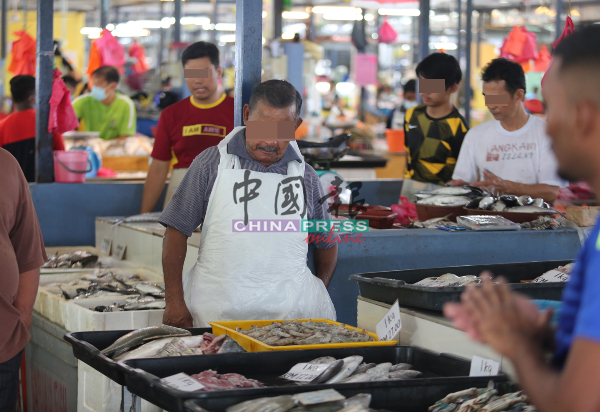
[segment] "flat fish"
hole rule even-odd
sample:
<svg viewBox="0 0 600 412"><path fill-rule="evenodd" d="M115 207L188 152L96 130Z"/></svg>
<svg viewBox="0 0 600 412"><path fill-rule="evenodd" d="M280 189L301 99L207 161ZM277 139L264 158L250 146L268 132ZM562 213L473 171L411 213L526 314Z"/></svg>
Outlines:
<svg viewBox="0 0 600 412"><path fill-rule="evenodd" d="M418 204L426 205L441 206L464 206L468 205L471 201L468 197L462 196L438 195L421 200Z"/></svg>
<svg viewBox="0 0 600 412"><path fill-rule="evenodd" d="M133 331L117 339L113 344L101 351L101 353L108 357L115 357L128 351L133 348L151 340L157 339L169 336L174 337L185 336L189 336L192 334L187 330L166 325L143 328Z"/></svg>
<svg viewBox="0 0 600 412"><path fill-rule="evenodd" d="M542 207L532 206L519 206L515 207L512 207L506 210L507 212L520 213L557 213L559 213L551 209L547 209Z"/></svg>
<svg viewBox="0 0 600 412"><path fill-rule="evenodd" d="M341 381L351 376L362 362L364 357L360 356L351 356L344 359L343 358L344 364L341 370L334 376L325 383L329 384L336 383Z"/></svg>
<svg viewBox="0 0 600 412"><path fill-rule="evenodd" d="M136 349L132 350L114 358L115 361L121 362L132 359L149 358L154 356L168 343L175 339L170 337L155 340L151 342L145 344Z"/></svg>
<svg viewBox="0 0 600 412"><path fill-rule="evenodd" d="M442 195L458 196L467 194L472 193L472 189L467 187L453 186L447 186L449 187L444 187L433 190L432 191L422 192L423 194Z"/></svg>

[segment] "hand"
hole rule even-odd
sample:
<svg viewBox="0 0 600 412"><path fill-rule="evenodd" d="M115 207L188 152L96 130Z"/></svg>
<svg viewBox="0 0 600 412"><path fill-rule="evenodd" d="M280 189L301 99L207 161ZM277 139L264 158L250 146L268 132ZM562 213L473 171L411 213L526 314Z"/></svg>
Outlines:
<svg viewBox="0 0 600 412"><path fill-rule="evenodd" d="M552 317L552 311L546 311L541 313L535 308L525 305L511 292L509 284L502 278L498 278L498 284L493 284L489 278L485 277L482 281L482 287L469 287L461 298L465 308L469 313L475 325L475 330L482 342L489 344L494 350L503 356L510 357L516 347L528 344L534 344L541 347L542 331L547 331Z"/></svg>
<svg viewBox="0 0 600 412"><path fill-rule="evenodd" d="M166 306L165 311L163 315L163 324L181 328L189 328L193 327L193 319L191 314L185 303L180 303L174 304L169 302Z"/></svg>
<svg viewBox="0 0 600 412"><path fill-rule="evenodd" d="M484 171L484 177L487 179L485 180L473 183L472 186L479 187L483 187L491 191L494 195L511 194L514 192L514 182L507 180L505 180L491 173Z"/></svg>
<svg viewBox="0 0 600 412"><path fill-rule="evenodd" d="M451 180L446 183L446 184L450 186L465 186L470 184L462 180Z"/></svg>

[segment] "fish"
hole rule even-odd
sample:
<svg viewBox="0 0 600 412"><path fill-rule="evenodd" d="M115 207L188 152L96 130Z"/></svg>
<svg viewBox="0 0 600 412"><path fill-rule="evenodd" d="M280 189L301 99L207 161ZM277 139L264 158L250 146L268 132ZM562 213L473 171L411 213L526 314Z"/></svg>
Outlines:
<svg viewBox="0 0 600 412"><path fill-rule="evenodd" d="M101 351L102 354L108 357L114 358L128 351L133 348L142 344L150 340L158 339L164 337L170 336L171 337L188 336L192 335L190 331L166 325L143 328L133 331L121 337L108 347Z"/></svg>
<svg viewBox="0 0 600 412"><path fill-rule="evenodd" d="M462 196L441 195L437 195L422 200L417 203L422 205L445 206L464 206L468 205L471 201L468 197Z"/></svg>
<svg viewBox="0 0 600 412"><path fill-rule="evenodd" d="M404 363L401 363L394 365L390 368L390 372L402 371L407 370L411 370L413 366L409 364Z"/></svg>
<svg viewBox="0 0 600 412"><path fill-rule="evenodd" d="M482 210L486 210L491 206L494 204L494 198L489 196L487 197L482 198L478 205L478 208Z"/></svg>
<svg viewBox="0 0 600 412"><path fill-rule="evenodd" d="M525 195L523 196L519 196L517 199L517 203L521 206L526 206L531 205L534 201L534 199L529 196Z"/></svg>
<svg viewBox="0 0 600 412"><path fill-rule="evenodd" d="M546 213L550 214L555 213L560 213L551 209L550 209L534 206L515 206L517 207L512 207L507 209L506 211L508 212L517 213Z"/></svg>
<svg viewBox="0 0 600 412"><path fill-rule="evenodd" d="M217 352L218 354L229 353L243 353L247 352L240 344L230 337L228 335L220 348Z"/></svg>
<svg viewBox="0 0 600 412"><path fill-rule="evenodd" d="M266 398L262 398L246 401L230 407L226 409L226 412L286 412L296 405L296 400L290 395L282 395L282 396Z"/></svg>
<svg viewBox="0 0 600 412"><path fill-rule="evenodd" d="M497 212L501 212L505 211L507 207L505 203L503 201L499 200L493 203L489 208L489 210L495 211Z"/></svg>
<svg viewBox="0 0 600 412"><path fill-rule="evenodd" d="M313 379L310 383L313 384L317 384L326 382L331 379L339 373L344 365L344 360L338 360L333 363L329 364L329 366L319 375Z"/></svg>
<svg viewBox="0 0 600 412"><path fill-rule="evenodd" d="M540 198L535 198L531 205L534 206L540 207L544 207L545 201L544 203L544 199Z"/></svg>
<svg viewBox="0 0 600 412"><path fill-rule="evenodd" d="M356 375L364 373L370 369L375 367L377 365L374 363L362 363L357 369L354 373Z"/></svg>
<svg viewBox="0 0 600 412"><path fill-rule="evenodd" d="M457 196L469 194L473 192L471 188L467 187L453 186L446 186L448 187L443 187L429 191L420 192L421 194L442 195L453 196Z"/></svg>
<svg viewBox="0 0 600 412"><path fill-rule="evenodd" d="M312 364L329 364L337 362L337 361L334 357L328 356L324 357L321 357L316 359L309 362L307 363Z"/></svg>
<svg viewBox="0 0 600 412"><path fill-rule="evenodd" d="M134 289L145 294L164 294L164 288L163 288L156 284L149 282L142 281L137 283L133 285L133 289Z"/></svg>
<svg viewBox="0 0 600 412"><path fill-rule="evenodd" d="M352 375L358 367L363 361L363 356L351 356L344 359L343 358L344 364L341 370L334 376L325 383L329 384L336 383L341 381Z"/></svg>
<svg viewBox="0 0 600 412"><path fill-rule="evenodd" d="M167 343L171 342L174 338L168 337L154 340L139 347L131 351L122 354L113 358L116 361L122 362L126 360L144 358L150 358L155 356Z"/></svg>
<svg viewBox="0 0 600 412"><path fill-rule="evenodd" d="M498 412L505 411L511 408L517 403L528 402L528 397L521 392L507 394L489 403L480 409L478 410L481 412Z"/></svg>
<svg viewBox="0 0 600 412"><path fill-rule="evenodd" d="M376 365L374 368L369 369L366 373L370 378L371 381L382 380L387 380L392 363L387 362Z"/></svg>
<svg viewBox="0 0 600 412"><path fill-rule="evenodd" d="M389 380L402 380L413 379L421 376L423 374L419 371L411 370L399 370L401 371L390 372L388 376Z"/></svg>
<svg viewBox="0 0 600 412"><path fill-rule="evenodd" d="M45 268L79 268L96 267L99 256L87 251L86 251L77 251L61 255L49 255L47 261L40 267Z"/></svg>
<svg viewBox="0 0 600 412"><path fill-rule="evenodd" d="M116 225L123 223L141 223L158 222L159 219L162 212L148 212L150 213L145 213L117 219L109 220L109 223L112 223Z"/></svg>
<svg viewBox="0 0 600 412"><path fill-rule="evenodd" d="M506 206L510 207L514 207L519 206L518 201L518 197L513 195L503 195L499 198Z"/></svg>

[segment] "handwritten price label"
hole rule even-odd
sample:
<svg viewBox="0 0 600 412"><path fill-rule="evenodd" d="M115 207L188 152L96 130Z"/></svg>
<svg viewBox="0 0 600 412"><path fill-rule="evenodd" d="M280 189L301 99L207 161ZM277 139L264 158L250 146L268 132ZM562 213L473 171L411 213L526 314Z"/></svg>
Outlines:
<svg viewBox="0 0 600 412"><path fill-rule="evenodd" d="M317 364L299 363L293 367L290 371L283 375L282 377L289 380L301 382L309 382L313 380L318 376L326 369L332 365L326 364Z"/></svg>
<svg viewBox="0 0 600 412"><path fill-rule="evenodd" d="M161 383L162 382L167 385L176 389L188 392L196 391L201 390L205 388L205 386L185 373L180 373L161 379Z"/></svg>
<svg viewBox="0 0 600 412"><path fill-rule="evenodd" d="M571 276L565 273L556 270L552 270L548 272L532 281L532 283L546 283L567 282Z"/></svg>
<svg viewBox="0 0 600 412"><path fill-rule="evenodd" d="M126 245L117 244L114 254L115 258L119 260L123 260L125 253L126 249Z"/></svg>
<svg viewBox="0 0 600 412"><path fill-rule="evenodd" d="M473 356L471 364L470 375L471 377L488 376L493 376L498 375L500 367L500 363L495 361L477 356Z"/></svg>
<svg viewBox="0 0 600 412"><path fill-rule="evenodd" d="M392 306L388 312L376 326L376 331L379 341L391 341L398 334L402 327L401 322L400 311L398 299Z"/></svg>
<svg viewBox="0 0 600 412"><path fill-rule="evenodd" d="M104 238L101 244L101 253L106 255L110 255L112 242L112 239L108 238Z"/></svg>

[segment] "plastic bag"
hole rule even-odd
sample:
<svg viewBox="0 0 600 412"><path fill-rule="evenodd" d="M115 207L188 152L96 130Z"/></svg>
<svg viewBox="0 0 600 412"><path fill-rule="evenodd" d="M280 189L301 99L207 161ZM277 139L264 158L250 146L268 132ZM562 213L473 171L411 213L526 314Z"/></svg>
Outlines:
<svg viewBox="0 0 600 412"><path fill-rule="evenodd" d="M60 77L62 73L58 69L54 69L52 94L49 101L50 105L50 112L48 126L48 132L51 133L55 131L61 134L74 130L80 125L70 100L70 92L66 87L62 78Z"/></svg>
<svg viewBox="0 0 600 412"><path fill-rule="evenodd" d="M528 62L533 59L538 59L539 57L538 50L537 52L536 35L530 32L525 28L520 29L525 33L527 37L524 41L522 51L520 56L516 57L515 61L523 63L524 62Z"/></svg>
<svg viewBox="0 0 600 412"><path fill-rule="evenodd" d="M391 43L395 41L398 35L394 29L389 23L386 19L379 28L378 39L380 43Z"/></svg>
<svg viewBox="0 0 600 412"><path fill-rule="evenodd" d="M573 22L570 16L567 16L565 27L559 39L556 40L552 45L554 49L559 45L562 40L571 34L575 31L575 27ZM553 60L552 58L542 79L541 84L543 88L543 86L548 70L552 65L553 61Z"/></svg>
<svg viewBox="0 0 600 412"><path fill-rule="evenodd" d="M547 69L549 65L551 58L551 56L547 49L546 45L542 45L538 53L538 57L539 58L535 59L534 66L534 71L539 72L545 72Z"/></svg>
<svg viewBox="0 0 600 412"><path fill-rule="evenodd" d="M140 45L137 41L134 41L132 45L129 50L129 56L136 58L136 62L133 66L133 70L138 73L143 73L149 70L150 67L147 59L144 47Z"/></svg>
<svg viewBox="0 0 600 412"><path fill-rule="evenodd" d="M102 32L101 37L94 42L95 43L102 60L102 64L119 68L123 66L126 61L124 48L112 34L109 30L105 29Z"/></svg>
<svg viewBox="0 0 600 412"><path fill-rule="evenodd" d="M523 49L524 45L528 38L527 34L520 28L518 26L514 26L510 33L509 31L507 40L503 46L503 52L510 54L514 56L521 56Z"/></svg>
<svg viewBox="0 0 600 412"><path fill-rule="evenodd" d="M94 71L102 66L102 58L96 44L95 40L91 45L87 71L86 73L91 76Z"/></svg>
<svg viewBox="0 0 600 412"><path fill-rule="evenodd" d="M416 211L416 207L413 203L409 202L406 197L400 197L400 204L391 205L392 212L397 213L399 215L395 218L394 223L398 223L403 225L407 225L411 223L411 218L414 222L414 220L418 220L418 216Z"/></svg>
<svg viewBox="0 0 600 412"><path fill-rule="evenodd" d="M14 76L21 75L28 75L35 76L36 52L36 40L29 35L26 31L18 31L13 34L19 36L19 39L13 42L11 56L12 54L11 62L7 70L11 72Z"/></svg>

